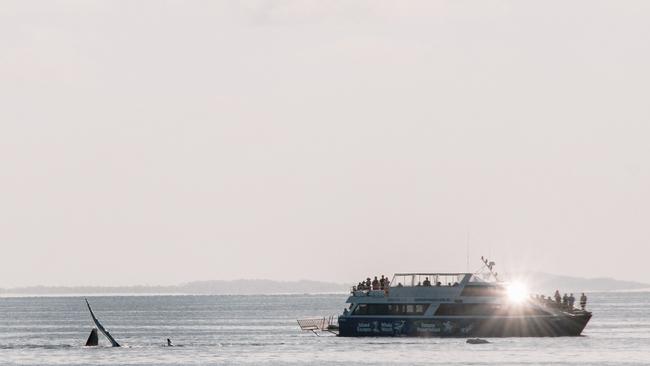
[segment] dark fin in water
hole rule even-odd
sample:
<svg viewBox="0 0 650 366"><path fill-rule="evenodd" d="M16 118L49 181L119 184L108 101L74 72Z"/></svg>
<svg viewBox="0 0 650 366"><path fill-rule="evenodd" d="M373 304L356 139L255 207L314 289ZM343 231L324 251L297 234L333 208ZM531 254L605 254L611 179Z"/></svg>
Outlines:
<svg viewBox="0 0 650 366"><path fill-rule="evenodd" d="M490 343L490 342L484 339L476 338L472 338L474 339L467 339L466 343L473 344L485 344Z"/></svg>
<svg viewBox="0 0 650 366"><path fill-rule="evenodd" d="M95 316L86 298L85 300L86 302L92 318L96 326L102 333L111 343L112 347L120 347L120 345L110 334L99 322L97 318Z"/></svg>
<svg viewBox="0 0 650 366"><path fill-rule="evenodd" d="M171 347L175 346L174 345L170 339L168 337L167 340L167 346Z"/></svg>
<svg viewBox="0 0 650 366"><path fill-rule="evenodd" d="M89 336L85 345L86 346L97 346L98 344L98 337L97 328L93 328Z"/></svg>

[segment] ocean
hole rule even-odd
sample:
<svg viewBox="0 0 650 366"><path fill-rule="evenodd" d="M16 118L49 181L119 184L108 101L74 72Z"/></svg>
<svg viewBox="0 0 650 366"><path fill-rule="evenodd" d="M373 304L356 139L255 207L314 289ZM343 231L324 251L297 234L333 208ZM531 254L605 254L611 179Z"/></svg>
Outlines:
<svg viewBox="0 0 650 366"><path fill-rule="evenodd" d="M83 297L0 297L0 365L285 365L289 364L342 365L368 364L381 365L650 365L650 292L610 292L606 293L590 293L588 308L594 315L581 337L539 338L489 338L490 344L467 345L465 339L417 338L343 338L327 335L319 336L299 330L295 319L341 313L347 294L297 295L199 296L97 296L88 298L95 313L102 323L125 348L111 348L105 338L100 335L100 347L83 347L93 325ZM166 338L170 338L178 347L166 347Z"/></svg>

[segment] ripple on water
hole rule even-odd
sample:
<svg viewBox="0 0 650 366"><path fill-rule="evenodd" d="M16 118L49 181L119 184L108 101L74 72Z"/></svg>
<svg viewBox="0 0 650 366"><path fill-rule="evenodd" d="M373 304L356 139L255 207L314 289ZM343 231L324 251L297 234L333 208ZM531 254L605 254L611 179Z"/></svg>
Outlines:
<svg viewBox="0 0 650 366"><path fill-rule="evenodd" d="M646 310L650 304L650 293L617 294L597 293L590 295L590 304L595 314L582 337L544 338L504 338L490 339L491 343L479 346L466 344L464 339L414 338L340 338L326 335L319 337L298 330L295 318L337 313L346 299L346 295L238 296L138 296L93 298L93 309L124 348L111 348L102 337L102 347L83 347L92 325L82 297L0 298L0 358L3 364L40 365L177 365L208 365L231 364L274 365L299 364L351 365L365 363L380 365L555 365L564 364L597 365L646 364L650 351L650 315ZM166 338L170 338L181 347L165 347Z"/></svg>

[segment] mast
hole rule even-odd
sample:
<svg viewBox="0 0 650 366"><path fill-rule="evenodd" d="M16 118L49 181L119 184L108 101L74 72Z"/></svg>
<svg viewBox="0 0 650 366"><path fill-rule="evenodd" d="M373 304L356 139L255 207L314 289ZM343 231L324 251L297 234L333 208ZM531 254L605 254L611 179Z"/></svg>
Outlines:
<svg viewBox="0 0 650 366"><path fill-rule="evenodd" d="M470 234L469 230L467 230L466 243L466 272L469 272L470 252Z"/></svg>

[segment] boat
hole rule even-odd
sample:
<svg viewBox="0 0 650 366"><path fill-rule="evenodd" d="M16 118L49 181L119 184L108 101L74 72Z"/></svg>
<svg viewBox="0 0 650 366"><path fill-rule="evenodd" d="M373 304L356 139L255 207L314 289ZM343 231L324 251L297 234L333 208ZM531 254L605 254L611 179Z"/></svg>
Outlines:
<svg viewBox="0 0 650 366"><path fill-rule="evenodd" d="M494 263L482 257L483 268L475 273L396 273L383 289L372 286L354 287L346 302L348 306L338 318L338 325L324 320L311 329L336 330L338 337L376 336L453 337L475 338L480 337L548 337L580 335L592 316L591 312L554 301L531 297L515 284L501 281L494 269Z"/></svg>

